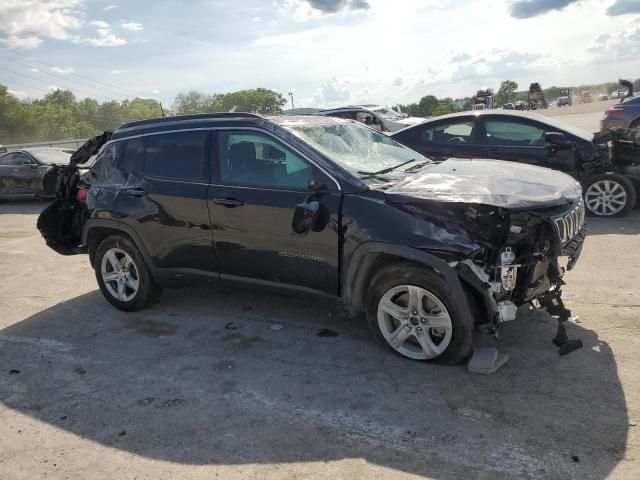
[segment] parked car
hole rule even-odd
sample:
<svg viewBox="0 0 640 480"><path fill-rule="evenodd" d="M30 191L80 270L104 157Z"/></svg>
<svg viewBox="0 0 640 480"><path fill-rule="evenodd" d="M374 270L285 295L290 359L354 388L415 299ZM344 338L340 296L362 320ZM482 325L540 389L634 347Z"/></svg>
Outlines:
<svg viewBox="0 0 640 480"><path fill-rule="evenodd" d="M597 100L600 101L605 101L609 100L609 96L605 94L600 94L597 96Z"/></svg>
<svg viewBox="0 0 640 480"><path fill-rule="evenodd" d="M34 148L32 149L18 150L6 153L0 156L0 198L15 198L29 196L45 197L43 181L48 172L56 165L65 165L69 164L70 153L62 149L48 148Z"/></svg>
<svg viewBox="0 0 640 480"><path fill-rule="evenodd" d="M612 161L609 148L606 144L593 143L593 135L574 127L551 118L529 113L502 111L485 112L464 112L432 118L421 124L395 133L391 137L440 162L450 157L469 158L485 158L523 163L551 168L571 175L582 183L587 210L593 215L609 217L626 215L634 206L637 198L636 186L640 184L640 176L623 165Z"/></svg>
<svg viewBox="0 0 640 480"><path fill-rule="evenodd" d="M569 96L560 96L557 100L556 104L557 104L558 107L567 106L571 106L572 104L571 97Z"/></svg>
<svg viewBox="0 0 640 480"><path fill-rule="evenodd" d="M137 310L150 304L164 287L195 280L234 282L318 294L341 301L351 315L364 314L376 337L406 358L458 363L472 352L472 337L476 331L494 332L500 323L514 318L517 306L537 300L563 319L569 318L561 298L562 275L578 261L586 229L580 186L569 176L547 169L507 162L451 160L438 164L392 139L356 122L319 116L275 117L235 113L170 117L131 123L92 139L74 154L68 167L57 171L57 199L40 214L38 228L50 247L61 254L87 253L101 291L110 303L121 310ZM76 168L99 149L98 157L88 172L80 176ZM568 257L568 264L559 263L559 256Z"/></svg>
<svg viewBox="0 0 640 480"><path fill-rule="evenodd" d="M612 128L627 128L640 129L640 96L638 97L625 97L622 101L607 108L601 121L601 129Z"/></svg>
<svg viewBox="0 0 640 480"><path fill-rule="evenodd" d="M503 104L502 109L507 110L515 110L515 107L513 103L505 103L507 104Z"/></svg>
<svg viewBox="0 0 640 480"><path fill-rule="evenodd" d="M382 132L393 132L414 124L424 121L424 118L416 117L407 117L392 109L386 107L374 105L363 105L361 106L352 106L320 111L317 113L320 115L346 119L356 120Z"/></svg>

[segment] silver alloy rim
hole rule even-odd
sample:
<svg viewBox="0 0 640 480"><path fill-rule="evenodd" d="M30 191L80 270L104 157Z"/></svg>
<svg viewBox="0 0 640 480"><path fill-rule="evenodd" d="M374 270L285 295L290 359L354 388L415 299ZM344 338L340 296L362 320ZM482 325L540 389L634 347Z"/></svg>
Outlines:
<svg viewBox="0 0 640 480"><path fill-rule="evenodd" d="M588 209L593 213L600 216L610 216L615 215L623 210L627 202L627 192L621 184L613 180L601 180L590 185L585 194L585 202Z"/></svg>
<svg viewBox="0 0 640 480"><path fill-rule="evenodd" d="M101 276L107 291L116 299L123 302L129 301L135 297L139 288L139 277L137 268L133 260L129 254L118 248L111 248L103 255L101 263Z"/></svg>
<svg viewBox="0 0 640 480"><path fill-rule="evenodd" d="M413 359L423 360L436 358L444 352L450 343L452 335L452 323L451 318L444 304L431 292L421 287L410 285L400 285L389 290L383 295L378 305L377 318L379 327L384 337L391 347L403 355Z"/></svg>

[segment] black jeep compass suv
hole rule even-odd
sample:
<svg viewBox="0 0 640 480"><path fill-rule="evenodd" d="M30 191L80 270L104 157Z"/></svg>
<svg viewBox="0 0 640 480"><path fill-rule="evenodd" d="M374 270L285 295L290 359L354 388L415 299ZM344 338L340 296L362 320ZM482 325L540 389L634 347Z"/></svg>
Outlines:
<svg viewBox="0 0 640 480"><path fill-rule="evenodd" d="M339 299L351 315L364 313L377 338L408 358L457 363L472 353L474 332L494 332L500 323L514 318L517 306L536 300L563 321L569 316L561 301L562 276L579 257L585 232L581 187L570 176L544 168L507 162L451 159L438 164L384 135L353 121L317 116L265 117L251 114L231 113L170 117L131 123L92 139L74 154L69 166L55 169L46 181L58 198L42 212L37 224L48 245L61 254L88 253L101 291L110 303L123 310L138 310L156 299L160 289L180 281L207 280L235 281L319 294ZM98 151L94 165L80 176L79 169Z"/></svg>

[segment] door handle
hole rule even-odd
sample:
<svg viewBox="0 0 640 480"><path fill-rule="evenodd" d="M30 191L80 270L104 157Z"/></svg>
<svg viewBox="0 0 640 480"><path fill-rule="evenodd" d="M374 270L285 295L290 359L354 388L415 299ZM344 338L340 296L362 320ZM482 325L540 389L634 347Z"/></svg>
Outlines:
<svg viewBox="0 0 640 480"><path fill-rule="evenodd" d="M232 208L245 205L244 204L244 202L240 200L233 198L216 198L213 200L215 204L220 205L221 205L228 208Z"/></svg>
<svg viewBox="0 0 640 480"><path fill-rule="evenodd" d="M147 191L140 187L132 187L134 188L129 188L124 191L128 194L128 195L140 197L145 196L147 195Z"/></svg>

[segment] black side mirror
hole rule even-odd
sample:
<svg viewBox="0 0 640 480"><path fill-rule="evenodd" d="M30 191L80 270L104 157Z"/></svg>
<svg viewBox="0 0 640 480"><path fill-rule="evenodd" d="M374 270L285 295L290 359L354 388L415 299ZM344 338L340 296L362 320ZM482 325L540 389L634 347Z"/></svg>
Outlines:
<svg viewBox="0 0 640 480"><path fill-rule="evenodd" d="M570 145L570 142L568 142L564 134L559 132L549 132L545 134L545 141L550 144L560 147L566 147Z"/></svg>
<svg viewBox="0 0 640 480"><path fill-rule="evenodd" d="M304 236L308 234L314 226L317 221L320 208L320 203L314 200L303 203L297 205L294 212L292 223L293 232L299 235Z"/></svg>

